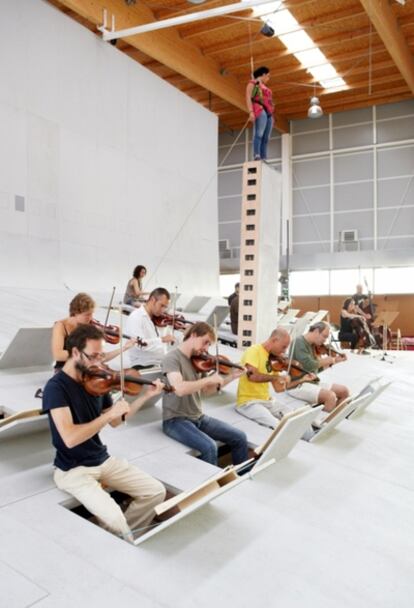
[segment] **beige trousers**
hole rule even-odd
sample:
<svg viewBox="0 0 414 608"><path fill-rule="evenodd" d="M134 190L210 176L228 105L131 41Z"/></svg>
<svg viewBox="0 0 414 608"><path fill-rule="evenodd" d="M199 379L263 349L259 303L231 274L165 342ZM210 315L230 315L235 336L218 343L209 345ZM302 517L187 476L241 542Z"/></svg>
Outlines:
<svg viewBox="0 0 414 608"><path fill-rule="evenodd" d="M154 516L154 507L165 499L165 488L161 483L131 464L125 459L110 457L102 465L94 467L79 466L67 471L55 470L54 479L58 488L67 492L73 496L89 510L92 514L96 516L103 526L112 532L126 538L131 539L131 532L135 537L144 532L145 528L150 523ZM103 489L101 483L108 485L111 489L123 492L133 498L125 514L109 493Z"/></svg>

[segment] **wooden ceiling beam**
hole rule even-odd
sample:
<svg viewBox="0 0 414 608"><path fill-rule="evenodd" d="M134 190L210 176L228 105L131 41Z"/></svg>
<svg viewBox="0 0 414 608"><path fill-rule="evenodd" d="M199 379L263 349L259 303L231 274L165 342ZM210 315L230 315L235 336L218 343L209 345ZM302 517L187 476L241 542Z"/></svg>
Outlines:
<svg viewBox="0 0 414 608"><path fill-rule="evenodd" d="M229 102L236 107L245 110L245 88L233 75L229 74L224 78L220 71L220 65L213 59L204 56L200 49L181 39L177 31L171 28L158 31L126 37L126 42L168 67ZM102 20L103 10L107 8L109 21L115 15L117 30L129 28L141 24L154 22L156 20L151 10L142 3L128 6L121 0L67 0L60 0L62 4L96 25L101 24ZM287 123L280 122L277 127L284 131L288 127Z"/></svg>
<svg viewBox="0 0 414 608"><path fill-rule="evenodd" d="M326 48L334 45L343 44L358 38L369 36L370 32L369 26L357 29L353 29L345 31L341 31L339 35L335 33L325 37L313 40L314 46L320 49ZM219 44L212 44L209 46L200 47L205 55L215 55L245 47L249 52L250 48L249 36L244 35L230 41L224 41ZM294 54L283 46L283 50L278 54L280 58ZM252 46L266 40L264 37L253 37L252 42ZM282 45L277 37L267 40ZM275 48L270 48L269 53L278 51ZM255 33L252 27L252 33Z"/></svg>
<svg viewBox="0 0 414 608"><path fill-rule="evenodd" d="M402 20L397 20L389 3L388 0L359 0L367 13L374 27L378 33L388 51L413 94L414 94L414 59L402 32L400 28Z"/></svg>
<svg viewBox="0 0 414 608"><path fill-rule="evenodd" d="M382 39L375 31L372 36L370 26L366 26L356 29L354 28L349 30L336 32L328 36L313 39L314 46L322 50L331 47L345 44L361 38L371 37L371 43ZM212 44L209 46L200 47L203 53L210 56L223 53L246 47L246 53L250 53L250 47L266 40L262 37L253 37L251 46L248 36L244 35L230 41L224 41L219 44ZM405 18L400 20L400 26L403 28L408 28L414 25L414 15L407 15ZM278 52L277 48L270 48L268 54L272 52L277 54L279 58L293 55L293 53L287 49ZM267 40L282 44L277 37ZM252 27L252 35L260 31L259 27L254 30Z"/></svg>
<svg viewBox="0 0 414 608"><path fill-rule="evenodd" d="M375 106L392 103L396 103L406 99L411 99L412 95L408 88L400 87L397 92L389 92L385 93L383 92L376 94L369 100L365 99L355 100L351 102L347 102L343 99L340 103L325 109L329 110L328 114L333 114L346 111ZM300 112L289 114L289 119L292 120L299 119L307 117L307 108Z"/></svg>
<svg viewBox="0 0 414 608"><path fill-rule="evenodd" d="M368 55L368 46L347 52L342 51L338 53L327 55L327 60L333 64L349 59L357 59ZM286 61L290 60L290 64L286 64L278 69L272 68L271 74L272 78L294 71L301 71L307 69L293 57L288 57ZM236 71L240 69L250 67L250 58L246 57L228 62L223 62L223 67L232 71ZM275 66L280 65L281 61L279 56L270 57L268 53L255 56L255 64L259 65L263 64L271 66ZM371 47L373 54L380 52L387 52L381 40L379 42Z"/></svg>
<svg viewBox="0 0 414 608"><path fill-rule="evenodd" d="M365 95L369 98L368 86L369 88L369 79L367 74L362 77L350 82L347 90L329 93L325 93L321 90L316 89L316 94L319 98L323 106L326 100L337 99L339 96L344 98L357 94L358 91L365 90ZM285 109L295 104L296 101L306 103L308 103L314 89L310 86L307 96L303 90L299 93L295 94L290 93L290 94L286 96L286 101L276 95L276 109ZM403 81L402 75L396 69L395 72L384 76L372 77L371 80L371 88L384 84L384 85L393 83Z"/></svg>
<svg viewBox="0 0 414 608"><path fill-rule="evenodd" d="M342 104L345 105L361 101L366 101L367 105L373 105L373 100L380 95L384 96L387 95L395 94L409 90L406 84L403 83L402 77L399 86L394 86L390 89L388 82L383 82L376 88L375 86L369 96L366 90L362 92L353 91L348 93L348 95L343 94L334 96L334 94L320 98L321 106L326 114L330 109ZM276 113L278 110L291 118L297 111L303 111L308 109L309 105L309 99L304 99L300 100L295 100L296 104L290 101L276 105Z"/></svg>

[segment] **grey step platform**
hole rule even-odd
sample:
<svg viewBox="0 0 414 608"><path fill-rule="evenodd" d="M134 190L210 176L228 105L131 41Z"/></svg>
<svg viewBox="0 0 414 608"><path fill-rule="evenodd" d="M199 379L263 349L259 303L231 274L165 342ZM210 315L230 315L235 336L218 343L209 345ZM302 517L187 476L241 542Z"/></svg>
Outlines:
<svg viewBox="0 0 414 608"><path fill-rule="evenodd" d="M3 353L0 359L0 370L33 367L51 367L52 363L51 348L52 327L43 328L33 327L31 328L20 328L15 335Z"/></svg>

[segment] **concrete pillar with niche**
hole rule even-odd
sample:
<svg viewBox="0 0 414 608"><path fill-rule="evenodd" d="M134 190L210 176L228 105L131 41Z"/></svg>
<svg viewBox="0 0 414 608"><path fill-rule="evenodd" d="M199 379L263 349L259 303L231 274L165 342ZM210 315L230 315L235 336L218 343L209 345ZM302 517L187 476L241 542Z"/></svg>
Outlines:
<svg viewBox="0 0 414 608"><path fill-rule="evenodd" d="M276 325L277 309L277 287L279 264L282 179L280 173L261 161L243 163L240 263L240 291L239 302L238 347L243 348L265 340Z"/></svg>

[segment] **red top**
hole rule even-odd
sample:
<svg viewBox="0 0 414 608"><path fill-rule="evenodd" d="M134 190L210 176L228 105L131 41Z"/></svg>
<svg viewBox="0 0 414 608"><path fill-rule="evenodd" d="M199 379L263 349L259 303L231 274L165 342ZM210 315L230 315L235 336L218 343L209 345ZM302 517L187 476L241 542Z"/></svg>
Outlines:
<svg viewBox="0 0 414 608"><path fill-rule="evenodd" d="M252 100L253 111L256 118L263 112L264 108L266 108L268 114L273 114L274 110L274 107L272 99L272 90L262 83L254 80L249 81L254 85L253 91Z"/></svg>

